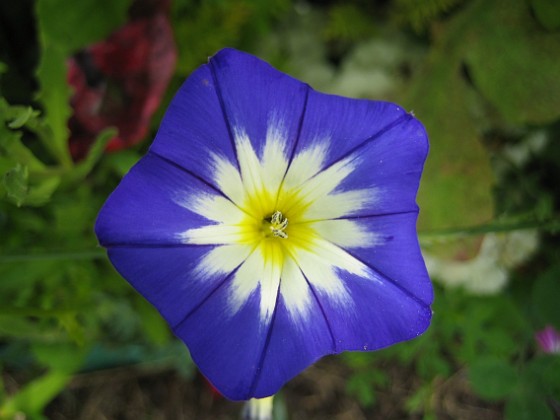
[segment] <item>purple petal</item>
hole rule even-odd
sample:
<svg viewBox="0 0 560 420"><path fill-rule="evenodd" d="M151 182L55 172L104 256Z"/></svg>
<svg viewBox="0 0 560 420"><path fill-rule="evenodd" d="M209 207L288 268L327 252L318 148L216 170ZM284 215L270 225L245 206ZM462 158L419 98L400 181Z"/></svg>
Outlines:
<svg viewBox="0 0 560 420"><path fill-rule="evenodd" d="M342 189L352 189L371 188L375 190L376 197L372 206L354 215L359 216L406 212L410 211L417 212L418 208L415 201L421 174L428 150L427 138L423 127L419 121L407 114L400 119L398 124L393 125L391 129L374 139L361 143L359 147L354 150L351 155L357 157L356 169L344 180L340 187Z"/></svg>
<svg viewBox="0 0 560 420"><path fill-rule="evenodd" d="M207 182L212 183L213 177L212 154L218 152L232 162L235 162L235 154L219 97L216 92L213 75L208 65L203 65L191 74L176 94L166 112L154 141L150 148L150 152L159 155L196 174Z"/></svg>
<svg viewBox="0 0 560 420"><path fill-rule="evenodd" d="M394 283L426 305L431 305L433 298L433 292L428 274L421 253L416 234L416 226L417 212L360 218L359 223L366 230L375 234L375 246L350 249L350 253L369 267L380 276L388 281Z"/></svg>
<svg viewBox="0 0 560 420"><path fill-rule="evenodd" d="M545 353L560 353L560 334L552 325L547 325L544 329L535 333L535 338L541 350Z"/></svg>
<svg viewBox="0 0 560 420"><path fill-rule="evenodd" d="M340 273L352 298L352 307L342 309L325 296L318 293L318 297L321 302L334 337L336 342L336 353L347 350L374 350L416 337L424 332L429 325L432 313L428 305L393 282L386 280L383 276L379 276L376 282L347 273Z"/></svg>
<svg viewBox="0 0 560 420"><path fill-rule="evenodd" d="M154 305L171 326L177 325L208 298L217 287L227 280L228 275L207 275L203 276L197 272L197 266L203 256L214 247L208 246L184 246L154 247L110 247L108 253L111 261L119 273L130 282L132 286Z"/></svg>
<svg viewBox="0 0 560 420"><path fill-rule="evenodd" d="M102 246L118 245L144 245L181 244L180 233L186 230L209 224L208 220L189 209L189 199L200 194L219 195L217 191L202 181L194 174L176 166L162 158L152 154L148 154L138 162L124 178L100 211L96 224L95 231Z"/></svg>
<svg viewBox="0 0 560 420"><path fill-rule="evenodd" d="M315 142L319 139L329 139L331 143L324 169L344 159L352 159L356 167L340 186L340 190L371 188L379 189L379 198L374 208L369 208L355 215L378 214L417 210L415 199L423 166L428 150L428 145L426 133L421 123L397 105L387 102L359 100L324 94L312 91L309 96L308 105L301 133L302 142L298 146L298 152L310 142Z"/></svg>
<svg viewBox="0 0 560 420"><path fill-rule="evenodd" d="M255 292L240 310L234 313L227 311L230 294L229 286L225 284L220 287L200 306L174 328L174 333L187 343L193 360L199 367L201 371L223 395L233 400L245 400L254 396L254 385L258 367L266 340L269 324L261 322L259 315L259 293Z"/></svg>
<svg viewBox="0 0 560 420"><path fill-rule="evenodd" d="M298 139L310 89L307 85L275 69L265 62L251 55L231 49L223 49L210 60L209 66L214 76L217 92L221 100L223 113L233 136L238 129L243 130L251 141L255 150L260 155L268 133L270 129L278 131L286 142L286 151L290 154Z"/></svg>
<svg viewBox="0 0 560 420"><path fill-rule="evenodd" d="M174 332L188 344L193 359L204 374L221 393L232 400L244 400L253 397L260 398L274 394L289 380L323 355L332 352L333 344L332 337L321 308L314 300L309 309L309 317L306 323L294 319L288 312L281 296L277 300L275 314L266 322L259 321L259 290L255 292L240 311L232 316L227 312L229 292L227 285L223 285L196 311L179 325Z"/></svg>
<svg viewBox="0 0 560 420"><path fill-rule="evenodd" d="M329 165L347 155L357 151L366 144L388 135L396 135L394 129L399 130L403 124L406 125L413 117L398 105L388 102L353 99L311 91L307 103L307 110L301 132L301 138L307 142L311 142L318 139L330 139L333 144L327 164ZM405 138L411 133L415 140L420 142L420 159L424 160L427 152L427 144L425 132L421 125L417 124L414 132L404 133ZM298 150L305 148L307 143L303 143L298 146Z"/></svg>
<svg viewBox="0 0 560 420"><path fill-rule="evenodd" d="M236 160L234 142L237 135L245 132L260 156L269 128L280 133L286 141L286 152L290 154L298 138L309 90L308 86L276 70L266 63L251 55L230 49L223 49L211 58L208 64L202 66L190 76L176 95L167 111L157 136L150 150L197 174L203 179L212 184L213 176L212 154L217 153L225 157L236 166Z"/></svg>

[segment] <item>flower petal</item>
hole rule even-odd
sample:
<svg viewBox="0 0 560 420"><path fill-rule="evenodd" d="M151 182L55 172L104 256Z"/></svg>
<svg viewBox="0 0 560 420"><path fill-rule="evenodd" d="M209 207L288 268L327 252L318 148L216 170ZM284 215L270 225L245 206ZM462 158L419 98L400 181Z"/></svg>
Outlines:
<svg viewBox="0 0 560 420"><path fill-rule="evenodd" d="M361 232L373 232L375 243L370 247L351 247L348 252L370 268L375 273L388 281L390 281L426 305L431 305L433 298L433 292L428 274L422 256L416 235L416 226L417 212L362 218L358 219Z"/></svg>
<svg viewBox="0 0 560 420"><path fill-rule="evenodd" d="M335 353L350 350L374 350L416 337L424 332L429 325L432 313L430 307L410 293L403 293L404 289L373 272L371 278L364 278L348 272L338 272L352 301L352 306L347 306L344 310L326 294L318 290L317 294L336 343Z"/></svg>
<svg viewBox="0 0 560 420"><path fill-rule="evenodd" d="M187 343L194 361L209 380L227 397L233 400L243 400L253 397L264 397L276 393L286 381L333 348L332 338L320 306L314 297L308 302L306 322L289 310L283 297L277 294L272 317L262 319L260 298L261 289L257 288L239 309L234 314L223 309L228 307L230 296L230 285L223 285L190 317L173 331ZM312 292L306 283L301 291L313 296Z"/></svg>
<svg viewBox="0 0 560 420"><path fill-rule="evenodd" d="M118 247L110 247L108 251L110 260L121 275L150 302L154 305L172 327L178 325L207 300L216 289L229 278L230 274L224 274L225 270L217 268L213 270L201 270L200 261L211 254L212 250L217 248L209 246L188 246L149 248L131 247ZM237 260L228 261L230 273L236 270L235 264L240 265L243 261L241 252L236 252Z"/></svg>
<svg viewBox="0 0 560 420"><path fill-rule="evenodd" d="M375 199L371 206L361 208L355 215L362 217L366 215L393 213L412 211L417 212L418 208L415 201L421 174L428 149L427 138L423 127L419 121L407 114L400 122L375 140L365 143L352 153L358 156L354 171L346 177L340 185L340 189L375 189Z"/></svg>
<svg viewBox="0 0 560 420"><path fill-rule="evenodd" d="M326 354L332 353L335 346L331 332L320 305L310 287L307 283L302 290L311 296L308 306L306 318L294 317L287 305L287 300L282 297L279 299L271 326L266 346L263 350L258 373L255 380L254 393L257 397L275 394L286 381L292 378L318 359Z"/></svg>
<svg viewBox="0 0 560 420"><path fill-rule="evenodd" d="M220 202L221 206L214 206L214 210L221 209L221 213L235 213L237 208L217 191L192 174L156 155L148 154L137 163L124 178L100 211L95 228L99 241L103 246L122 245L144 245L179 244L185 242L182 233L188 230L213 223L213 213L209 205L204 206L201 197L212 203ZM229 211L224 211L224 207Z"/></svg>
<svg viewBox="0 0 560 420"><path fill-rule="evenodd" d="M421 123L397 105L385 102L351 99L310 91L306 115L302 125L301 134L302 141L298 145L296 153L304 153L309 144L330 144L323 161L322 171L342 164L351 169L340 185L339 190L357 190L370 191L376 203L375 208L381 212L411 210L417 209L415 198L421 173L428 149L427 136ZM364 206L363 211L369 211L372 206Z"/></svg>
<svg viewBox="0 0 560 420"><path fill-rule="evenodd" d="M209 64L201 66L187 80L176 95L167 111L157 136L150 150L171 160L196 174L215 186L220 187L215 179L216 153L236 167L240 165L235 152L235 144L242 138L249 139L258 156L272 159L277 155L264 150L265 142L282 139L284 152L289 158L299 137L301 119L305 112L308 90L308 86L276 70L266 63L248 54L225 48L210 59Z"/></svg>
<svg viewBox="0 0 560 420"><path fill-rule="evenodd" d="M306 140L298 145L298 151L304 149L317 141L332 140L332 145L325 163L329 165L354 151L363 144L374 140L383 136L413 117L396 104L387 102L354 99L321 93L311 90L308 97L307 110L301 129L301 138ZM425 144L425 134L422 129L421 137Z"/></svg>
<svg viewBox="0 0 560 420"><path fill-rule="evenodd" d="M289 157L299 137L299 133L306 108L307 97L310 90L307 85L277 70L254 56L231 49L223 49L210 59L209 66L212 72L216 89L221 101L223 114L228 123L232 139L244 134L260 158L264 155L264 146L267 140L280 139L284 142L285 149Z"/></svg>
<svg viewBox="0 0 560 420"><path fill-rule="evenodd" d="M239 309L235 311L230 311L231 287L229 283L221 286L201 305L188 317L174 328L174 333L187 343L193 360L199 367L201 371L222 394L233 400L245 400L255 396L254 391L254 385L262 354L267 338L271 318L261 319L260 289L256 289Z"/></svg>
<svg viewBox="0 0 560 420"><path fill-rule="evenodd" d="M352 301L352 306L342 308L329 297L314 288L309 290L313 297L305 317L294 316L285 305L286 301L282 296L279 300L272 323L269 338L262 358L254 392L256 396L270 395L277 392L283 381L289 379L326 354L338 353L349 350L367 351L377 349L418 336L428 327L431 316L431 309L412 297L403 297L398 289L389 284L385 284L347 274L343 278Z"/></svg>
<svg viewBox="0 0 560 420"><path fill-rule="evenodd" d="M154 141L150 148L150 152L159 155L199 176L205 181L216 186L213 182L215 167L213 163L215 154L219 151L220 156L231 162L236 162L235 154L228 127L224 118L219 98L217 94L212 74L208 65L203 65L190 75L176 94L166 112Z"/></svg>

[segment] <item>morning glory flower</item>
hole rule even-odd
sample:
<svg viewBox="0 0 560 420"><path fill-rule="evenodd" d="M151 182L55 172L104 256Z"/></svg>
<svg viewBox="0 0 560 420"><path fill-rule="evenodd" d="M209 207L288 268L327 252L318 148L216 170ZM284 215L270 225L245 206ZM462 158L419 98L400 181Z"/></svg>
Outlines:
<svg viewBox="0 0 560 420"><path fill-rule="evenodd" d="M319 93L251 55L225 48L193 73L177 93L147 154L131 169L101 209L95 231L116 269L162 313L176 335L185 342L197 367L223 395L233 400L269 397L278 391L284 383L324 355L350 350L375 350L418 336L428 327L431 316L432 289L415 233L418 210L415 199L428 147L426 132L420 122L397 105L385 102L351 99Z"/></svg>

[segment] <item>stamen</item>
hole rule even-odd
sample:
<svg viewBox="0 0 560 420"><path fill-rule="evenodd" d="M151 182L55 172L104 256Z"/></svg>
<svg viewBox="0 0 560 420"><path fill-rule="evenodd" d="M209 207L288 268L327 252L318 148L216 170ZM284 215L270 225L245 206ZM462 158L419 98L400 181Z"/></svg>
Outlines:
<svg viewBox="0 0 560 420"><path fill-rule="evenodd" d="M285 239L289 237L285 231L288 225L288 219L283 217L282 213L279 211L275 211L272 215L270 219L270 225L269 227L271 231L273 236L278 237Z"/></svg>

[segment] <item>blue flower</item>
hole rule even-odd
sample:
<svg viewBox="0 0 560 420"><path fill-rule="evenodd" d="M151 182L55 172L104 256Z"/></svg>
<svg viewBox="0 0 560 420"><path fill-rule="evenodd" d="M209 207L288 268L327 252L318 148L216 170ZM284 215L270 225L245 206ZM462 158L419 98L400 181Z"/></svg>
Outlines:
<svg viewBox="0 0 560 420"><path fill-rule="evenodd" d="M351 99L319 93L248 54L225 48L190 76L173 99L149 152L128 173L100 211L95 232L117 270L160 311L178 337L186 343L197 366L219 391L232 400L267 397L277 392L284 383L324 355L350 350L375 350L419 335L429 326L431 315L432 289L416 237L417 208L415 198L428 148L427 137L421 122L393 103Z"/></svg>

